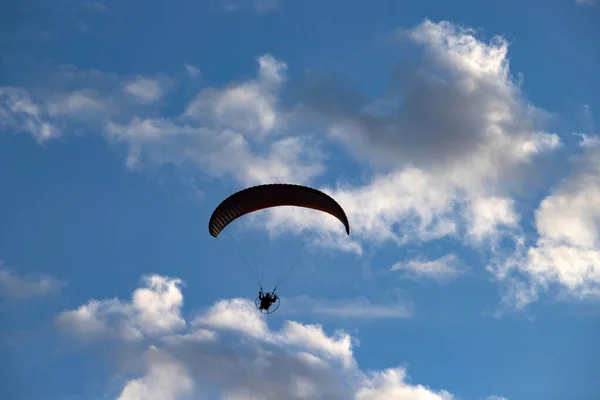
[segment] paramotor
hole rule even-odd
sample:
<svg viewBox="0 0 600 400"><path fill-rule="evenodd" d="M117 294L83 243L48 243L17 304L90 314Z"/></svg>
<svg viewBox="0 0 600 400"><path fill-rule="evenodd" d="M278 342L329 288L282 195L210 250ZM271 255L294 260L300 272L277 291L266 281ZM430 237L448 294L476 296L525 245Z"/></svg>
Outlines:
<svg viewBox="0 0 600 400"><path fill-rule="evenodd" d="M208 226L209 233L216 238L230 223L247 214L269 208L283 206L290 206L307 208L327 213L335 217L344 225L346 233L350 235L350 228L348 219L344 210L332 197L316 189L305 186L290 184L267 184L250 187L233 194L220 203L213 212L210 218ZM279 298L275 294L276 286L271 293L275 300L266 310L261 305L260 295L256 300L257 309L264 313L270 314L279 307Z"/></svg>

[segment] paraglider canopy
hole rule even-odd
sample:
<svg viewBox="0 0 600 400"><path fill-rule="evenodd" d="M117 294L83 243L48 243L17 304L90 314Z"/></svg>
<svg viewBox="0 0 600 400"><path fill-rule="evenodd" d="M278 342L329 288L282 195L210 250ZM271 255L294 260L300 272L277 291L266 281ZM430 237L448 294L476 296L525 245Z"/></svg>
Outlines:
<svg viewBox="0 0 600 400"><path fill-rule="evenodd" d="M347 217L343 209L333 198L318 190L306 186L287 184L268 184L251 187L238 192L225 199L214 211L209 222L209 233L216 238L225 227L238 218L252 212L268 208L280 206L297 206L322 211L334 216L344 224L348 236L350 229Z"/></svg>

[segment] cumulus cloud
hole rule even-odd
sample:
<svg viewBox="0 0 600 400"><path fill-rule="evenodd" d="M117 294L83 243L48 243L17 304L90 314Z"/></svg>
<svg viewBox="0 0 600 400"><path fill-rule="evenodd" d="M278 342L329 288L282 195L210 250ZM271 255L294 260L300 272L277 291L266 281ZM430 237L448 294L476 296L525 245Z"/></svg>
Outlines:
<svg viewBox="0 0 600 400"><path fill-rule="evenodd" d="M52 74L52 89L0 88L0 127L10 130L27 132L42 140L58 137L61 130L73 131L76 126L86 127L86 131L100 131L109 139L123 143L130 148L126 164L133 168L170 163L191 165L210 176L230 175L244 184L252 184L279 181L305 183L324 171L324 154L320 151L318 141L311 135L281 135L279 130L285 127L286 114L279 106L278 94L285 79L286 64L269 55L258 57L258 75L256 79L220 88L204 88L187 106L180 118L163 118L152 116L149 108L163 96L170 83L166 78L149 78L140 76L130 81L94 70L83 71L71 66L63 66Z"/></svg>
<svg viewBox="0 0 600 400"><path fill-rule="evenodd" d="M142 278L146 287L138 288L133 294L131 302L122 302L118 299L92 300L74 310L62 312L56 319L56 323L59 328L72 335L82 338L120 337L127 340L139 340L149 337L163 336L185 328L187 324L180 314L183 298L180 288L182 282L177 279L171 279L157 275L152 275Z"/></svg>
<svg viewBox="0 0 600 400"><path fill-rule="evenodd" d="M496 37L488 44L478 40L473 31L447 22L436 23L426 20L415 28L401 32L408 40L423 49L423 58L415 65L406 65L393 75L390 93L371 101L363 100L361 96L320 81L308 93L305 105L313 112L329 121L331 125L330 133L364 158L394 167L410 165L430 170L440 167L453 167L464 173L465 167L480 162L481 170L470 172L480 179L488 177L505 164L509 167L548 147L556 146L557 136L537 132L544 114L525 100L510 73L507 55L509 45L502 37ZM494 155L501 158L484 157Z"/></svg>
<svg viewBox="0 0 600 400"><path fill-rule="evenodd" d="M454 254L447 254L437 259L431 260L427 260L420 258L414 259L407 262L397 262L392 266L391 271L403 271L408 277L431 279L443 282L453 279L463 272L462 268L460 266L461 263L459 258Z"/></svg>
<svg viewBox="0 0 600 400"><path fill-rule="evenodd" d="M430 389L420 385L413 386L406 382L406 370L401 368L396 368L374 373L368 378L364 387L359 390L355 397L356 400L384 400L391 399L414 400L452 400L454 397L448 392L443 390L438 392L433 391Z"/></svg>
<svg viewBox="0 0 600 400"><path fill-rule="evenodd" d="M347 211L353 226L353 237L380 242L386 241L427 240L462 234L473 243L494 242L502 231L517 229L520 218L515 210L511 192L535 169L534 158L560 147L561 143L557 135L542 131L546 114L526 101L510 73L507 55L508 43L500 36L487 43L477 40L474 31L446 22L434 23L427 20L414 28L403 32L403 37L423 50L423 57L414 65L406 65L393 77L390 92L367 102L366 97L339 86L325 78L309 79L304 91L304 99L297 112L305 118L311 118L328 127L329 138L342 142L359 160L367 160L382 167L389 172L375 174L370 182L323 189L333 195ZM290 229L318 229L322 224L321 219L304 216L297 219ZM287 212L275 210L268 228L280 231L282 220L292 217ZM349 244L347 240L338 237L325 243L360 253L360 243Z"/></svg>
<svg viewBox="0 0 600 400"><path fill-rule="evenodd" d="M259 68L257 80L244 82L221 89L210 88L202 90L187 107L180 123L170 119L150 118L146 119L134 117L128 124L109 123L107 127L108 135L129 145L130 150L127 164L132 167L140 164L144 158L154 163L190 163L201 167L203 171L213 176L232 175L239 181L249 184L286 181L304 183L323 172L323 154L319 151L316 141L309 136L291 136L265 141L267 135L276 134L284 119L284 113L279 111L277 93L285 78L286 65L273 57L266 55L258 59ZM262 145L262 150L253 150L254 142Z"/></svg>
<svg viewBox="0 0 600 400"><path fill-rule="evenodd" d="M283 181L288 182L305 182L323 170L321 162L322 156L318 151L308 150L310 138L296 137L289 137L274 141L263 152L253 152L248 142L242 134L231 130L218 131L205 127L177 124L167 119L146 119L134 118L128 125L109 123L107 127L108 136L129 145L128 167L142 166L148 163L157 163L190 164L198 166L210 176L232 175L240 181L249 184Z"/></svg>
<svg viewBox="0 0 600 400"><path fill-rule="evenodd" d="M145 104L153 103L161 99L165 90L164 83L157 79L152 79L141 76L130 82L126 83L123 90L134 98L140 103Z"/></svg>
<svg viewBox="0 0 600 400"><path fill-rule="evenodd" d="M152 346L144 355L148 358L147 362L148 368L146 375L141 378L131 380L127 382L117 400L173 400L180 399L192 393L194 388L194 382L185 366L180 363L166 352Z"/></svg>
<svg viewBox="0 0 600 400"><path fill-rule="evenodd" d="M568 297L581 298L600 295L600 196L600 149L595 146L587 146L584 138L583 144L587 150L577 164L572 174L561 181L547 197L543 199L535 213L535 225L539 236L534 245L528 245L524 239L518 241L515 254L504 261L490 266L498 278L509 283L506 300L521 308L537 298L541 291L546 291L555 287Z"/></svg>
<svg viewBox="0 0 600 400"><path fill-rule="evenodd" d="M279 330L271 329L264 316L256 311L252 302L244 299L225 299L203 310L180 331L180 323L163 323L152 339L164 339L149 344L146 348L138 346L132 350L136 358L141 357L142 363L136 362L126 373L135 375L123 382L123 388L117 398L124 400L142 398L181 399L212 393L233 399L261 398L266 400L283 398L292 399L382 399L400 395L417 400L448 400L453 398L445 391L437 391L408 382L405 368L393 368L389 370L362 372L353 354L353 346L357 341L347 333L338 330L329 335L322 325L310 325L287 320ZM176 299L182 298L180 280L167 277L145 278L145 286L134 291L134 301L127 303L115 299L111 306L118 318L108 318L105 312L99 319L105 332L119 332L123 326L138 327L145 325L137 313L124 310L136 303L135 298L154 298L154 301L145 301L141 308L164 309L160 304L170 303L171 314L180 315L174 310L181 307L182 301L164 301L165 296ZM130 343L128 336L112 335L111 339ZM65 315L73 315L77 310L61 313L58 319L63 321ZM79 334L79 339L100 337ZM151 283L152 280L165 286L161 289ZM169 296L159 295L167 290ZM89 306L92 300L78 309ZM82 326L90 326L89 319Z"/></svg>
<svg viewBox="0 0 600 400"><path fill-rule="evenodd" d="M67 283L53 276L44 274L38 275L28 274L30 275L21 275L14 271L3 266L4 262L0 259L0 296L7 298L23 299L58 294Z"/></svg>
<svg viewBox="0 0 600 400"><path fill-rule="evenodd" d="M188 106L184 115L192 119L204 122L208 121L221 129L232 129L242 133L262 137L270 133L274 133L277 128L281 126L283 115L278 109L278 93L280 86L285 80L286 64L269 55L265 55L258 59L259 66L258 79L233 85L222 89L207 89L200 92L197 96Z"/></svg>

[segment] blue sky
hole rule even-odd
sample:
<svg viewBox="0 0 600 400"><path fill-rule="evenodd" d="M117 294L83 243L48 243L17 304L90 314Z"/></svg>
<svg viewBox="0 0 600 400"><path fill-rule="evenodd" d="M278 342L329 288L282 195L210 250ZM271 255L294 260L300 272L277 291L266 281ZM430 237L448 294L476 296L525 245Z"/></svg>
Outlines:
<svg viewBox="0 0 600 400"><path fill-rule="evenodd" d="M192 399L519 400L558 399L589 400L600 398L600 348L597 337L600 327L600 141L594 119L599 108L600 10L594 1L402 2L247 0L100 2L10 2L0 21L0 183L0 399ZM347 212L352 232L348 238L338 221L316 212L286 208L262 211L235 222L216 240L206 228L212 210L227 196L245 187L274 181L311 185L333 196ZM252 305L259 286L246 267L259 266L267 290L295 259L300 262L279 290L281 309L264 317Z"/></svg>

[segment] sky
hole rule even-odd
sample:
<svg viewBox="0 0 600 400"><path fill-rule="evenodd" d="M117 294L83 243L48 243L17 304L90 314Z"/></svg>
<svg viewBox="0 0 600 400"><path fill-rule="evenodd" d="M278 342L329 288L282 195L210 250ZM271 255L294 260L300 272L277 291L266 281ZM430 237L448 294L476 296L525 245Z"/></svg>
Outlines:
<svg viewBox="0 0 600 400"><path fill-rule="evenodd" d="M600 142L595 121L600 105L600 7L594 0L516 1L497 2L289 0L124 1L22 0L5 3L0 24L0 398L15 400L341 399L346 400L594 400L600 398ZM316 188L334 197L349 216L350 236L335 218L318 211L287 207L259 211L233 222L216 240L208 232L209 215L224 198L244 188L264 183L296 183ZM261 284L269 291L290 271L277 290L282 302L275 314L261 315L253 304Z"/></svg>

